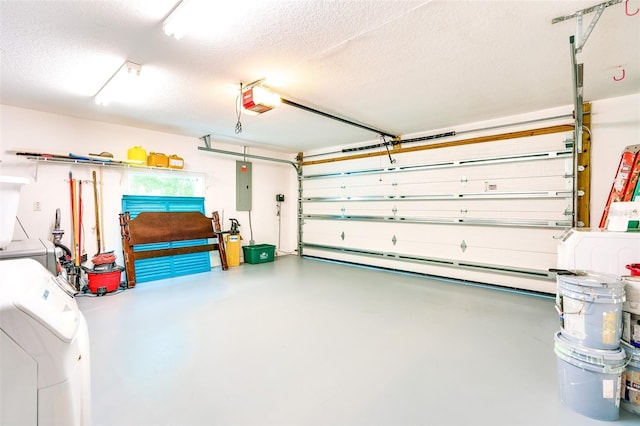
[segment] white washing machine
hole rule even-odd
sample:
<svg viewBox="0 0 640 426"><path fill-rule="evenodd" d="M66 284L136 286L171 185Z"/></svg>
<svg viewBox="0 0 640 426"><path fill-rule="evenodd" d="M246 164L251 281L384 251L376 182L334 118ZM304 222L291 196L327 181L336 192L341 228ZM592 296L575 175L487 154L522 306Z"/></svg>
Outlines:
<svg viewBox="0 0 640 426"><path fill-rule="evenodd" d="M87 324L73 296L74 290L66 281L54 276L37 261L33 259L0 260L0 425L90 425L90 369L89 340Z"/></svg>
<svg viewBox="0 0 640 426"><path fill-rule="evenodd" d="M48 270L55 275L57 274L57 264L54 244L50 241L38 239L29 239L25 240L10 241L5 248L0 250L0 261L21 258L31 258L37 260Z"/></svg>

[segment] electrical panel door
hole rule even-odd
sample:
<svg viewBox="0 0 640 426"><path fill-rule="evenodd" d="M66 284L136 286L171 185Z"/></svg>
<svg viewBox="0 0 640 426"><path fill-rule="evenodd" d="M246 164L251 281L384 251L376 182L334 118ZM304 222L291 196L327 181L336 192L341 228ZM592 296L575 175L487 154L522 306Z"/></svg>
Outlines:
<svg viewBox="0 0 640 426"><path fill-rule="evenodd" d="M236 211L250 211L252 208L252 165L250 162L242 161L236 161Z"/></svg>

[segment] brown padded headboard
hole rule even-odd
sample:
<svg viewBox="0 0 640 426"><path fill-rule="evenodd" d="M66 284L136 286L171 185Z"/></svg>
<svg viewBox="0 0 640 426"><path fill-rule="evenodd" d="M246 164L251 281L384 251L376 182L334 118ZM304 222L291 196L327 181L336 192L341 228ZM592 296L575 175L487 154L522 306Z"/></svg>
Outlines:
<svg viewBox="0 0 640 426"><path fill-rule="evenodd" d="M213 228L212 219L205 216L199 212L142 212L134 219L128 220L128 224L130 237L130 244L133 245L164 242L209 238L216 238Z"/></svg>
<svg viewBox="0 0 640 426"><path fill-rule="evenodd" d="M142 212L134 219L130 219L130 212L120 213L120 222L126 274L128 287L133 288L136 282L135 273L135 260L200 252L218 250L221 258L222 269L227 270L226 254L224 248L224 238L218 238L221 234L218 213L214 212L212 218L208 218L201 213L195 212ZM185 247L138 251L134 251L134 246L143 244L168 242L216 238L219 242L212 244L203 244Z"/></svg>

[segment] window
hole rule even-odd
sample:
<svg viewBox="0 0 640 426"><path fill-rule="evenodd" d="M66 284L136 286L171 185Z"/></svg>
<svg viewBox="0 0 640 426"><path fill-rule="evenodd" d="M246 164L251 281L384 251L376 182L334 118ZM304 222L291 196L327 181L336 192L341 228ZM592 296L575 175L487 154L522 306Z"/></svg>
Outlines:
<svg viewBox="0 0 640 426"><path fill-rule="evenodd" d="M164 171L150 171L146 169L141 171L130 170L126 173L125 186L123 190L123 194L133 195L156 196L193 197L204 197L205 193L205 175L200 173L175 172L170 170Z"/></svg>

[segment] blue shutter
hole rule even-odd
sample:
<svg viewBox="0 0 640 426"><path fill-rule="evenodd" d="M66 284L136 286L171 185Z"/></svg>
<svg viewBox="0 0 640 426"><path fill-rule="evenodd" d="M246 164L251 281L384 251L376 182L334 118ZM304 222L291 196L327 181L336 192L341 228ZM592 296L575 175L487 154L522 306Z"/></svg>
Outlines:
<svg viewBox="0 0 640 426"><path fill-rule="evenodd" d="M144 282L209 271L211 270L210 257L209 252L197 253L140 260L135 261L136 277L137 282ZM122 212L129 212L132 219L142 212L168 212L197 211L204 214L204 197L139 196L124 195L122 199ZM195 245L206 244L208 240L203 240L180 241L169 243L147 244L136 247L136 251L190 246Z"/></svg>

